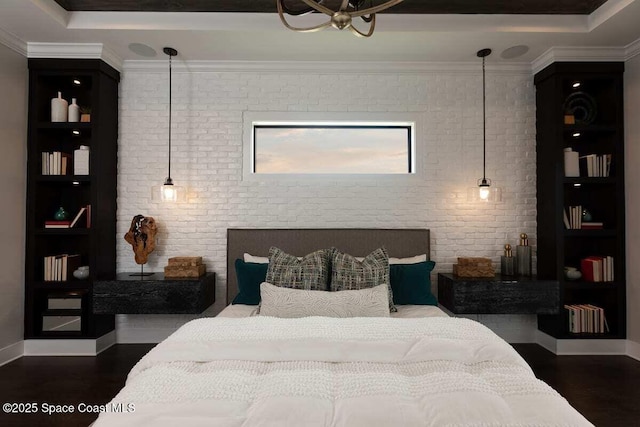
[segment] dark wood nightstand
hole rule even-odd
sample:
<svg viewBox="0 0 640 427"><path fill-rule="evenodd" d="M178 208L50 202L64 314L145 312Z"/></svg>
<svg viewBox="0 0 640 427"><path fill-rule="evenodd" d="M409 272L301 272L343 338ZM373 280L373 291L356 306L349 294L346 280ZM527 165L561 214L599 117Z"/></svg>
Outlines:
<svg viewBox="0 0 640 427"><path fill-rule="evenodd" d="M199 278L164 278L164 273L155 273L147 277L132 276L128 273L121 273L113 280L98 281L94 282L93 301L93 307L94 313L101 314L200 314L215 302L215 273L209 273Z"/></svg>
<svg viewBox="0 0 640 427"><path fill-rule="evenodd" d="M439 273L438 278L438 299L440 304L455 314L557 314L559 307L559 285L557 281L549 280L540 280L530 277L502 277L498 275L491 278L477 278L459 277L449 273Z"/></svg>

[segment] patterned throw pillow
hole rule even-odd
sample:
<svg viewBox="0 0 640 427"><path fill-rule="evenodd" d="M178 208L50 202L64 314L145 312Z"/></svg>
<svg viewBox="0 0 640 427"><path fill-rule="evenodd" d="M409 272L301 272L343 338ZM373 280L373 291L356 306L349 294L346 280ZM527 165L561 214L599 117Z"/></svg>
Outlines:
<svg viewBox="0 0 640 427"><path fill-rule="evenodd" d="M389 317L388 296L388 290L386 284L366 289L337 292L313 291L277 287L265 282L260 285L260 292L262 299L260 311L260 316L269 316L285 318L298 318L312 316L335 317L341 318L350 317Z"/></svg>
<svg viewBox="0 0 640 427"><path fill-rule="evenodd" d="M288 254L281 250L275 247L271 247L269 253L269 262L265 281L276 286L288 288L310 290L328 290L329 270L331 262L330 250L325 249L316 251L299 259L295 256Z"/></svg>
<svg viewBox="0 0 640 427"><path fill-rule="evenodd" d="M393 303L393 297L390 282L389 258L385 249L381 248L377 249L360 261L353 256L343 253L333 247L331 266L332 270L330 287L331 291L356 290L374 287L382 284L386 284L388 288L389 306L391 312L397 311Z"/></svg>

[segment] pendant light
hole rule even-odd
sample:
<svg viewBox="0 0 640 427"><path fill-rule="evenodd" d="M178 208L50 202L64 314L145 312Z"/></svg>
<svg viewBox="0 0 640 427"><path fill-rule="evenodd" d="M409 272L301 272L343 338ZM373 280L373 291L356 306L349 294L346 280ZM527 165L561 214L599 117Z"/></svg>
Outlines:
<svg viewBox="0 0 640 427"><path fill-rule="evenodd" d="M152 190L152 199L158 201L158 200L175 202L176 201L182 201L184 198L184 188L174 185L171 175L171 138L172 108L172 57L177 55L178 52L174 49L170 47L164 47L163 51L169 58L169 115L168 120L169 124L168 147L168 174L162 186L154 186Z"/></svg>
<svg viewBox="0 0 640 427"><path fill-rule="evenodd" d="M473 201L479 200L487 202L492 201L496 202L501 200L501 191L498 187L491 187L492 181L486 177L486 88L485 65L485 59L492 53L491 49L486 48L478 51L476 55L482 59L482 78L483 100L483 177L477 181L477 187L469 190L468 194L468 198Z"/></svg>

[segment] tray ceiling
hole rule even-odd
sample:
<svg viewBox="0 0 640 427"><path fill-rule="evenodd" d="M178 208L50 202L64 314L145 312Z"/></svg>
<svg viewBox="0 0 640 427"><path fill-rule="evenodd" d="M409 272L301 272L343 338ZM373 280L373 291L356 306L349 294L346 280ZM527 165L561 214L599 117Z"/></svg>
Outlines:
<svg viewBox="0 0 640 427"><path fill-rule="evenodd" d="M408 0L390 9L386 13L403 14L586 14L590 14L607 0ZM125 0L54 0L67 11L131 11L162 12L233 12L276 13L276 0L141 0L137 1ZM290 0L292 9L296 9L296 3L305 6L300 0ZM324 4L329 5L339 4L341 0L325 0ZM374 4L382 3L382 0L373 0Z"/></svg>

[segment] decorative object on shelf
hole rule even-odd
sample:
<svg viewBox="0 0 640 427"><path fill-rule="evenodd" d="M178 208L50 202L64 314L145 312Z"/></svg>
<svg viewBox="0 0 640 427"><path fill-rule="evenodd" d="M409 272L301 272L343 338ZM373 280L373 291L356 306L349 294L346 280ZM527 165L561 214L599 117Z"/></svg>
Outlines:
<svg viewBox="0 0 640 427"><path fill-rule="evenodd" d="M495 271L490 258L474 257L458 257L458 263L453 265L453 274L460 277L495 277Z"/></svg>
<svg viewBox="0 0 640 427"><path fill-rule="evenodd" d="M79 107L76 102L76 98L72 98L72 102L68 107L68 122L79 122L80 116L80 111Z"/></svg>
<svg viewBox="0 0 640 427"><path fill-rule="evenodd" d="M516 267L518 275L527 276L531 276L532 255L531 251L531 247L529 246L528 237L526 233L520 234L520 239L519 244L516 248Z"/></svg>
<svg viewBox="0 0 640 427"><path fill-rule="evenodd" d="M145 276L154 273L144 273L143 265L147 263L149 254L153 252L155 248L155 238L157 231L157 225L153 217L146 217L142 215L137 215L133 217L129 231L125 234L124 239L131 245L134 252L134 256L135 262L141 266L141 272L133 275Z"/></svg>
<svg viewBox="0 0 640 427"><path fill-rule="evenodd" d="M169 58L169 115L168 156L168 174L162 186L154 186L152 189L152 200L171 201L182 201L185 197L183 188L181 187L175 186L171 177L171 143L172 103L172 57L177 55L178 52L174 49L166 46L163 51Z"/></svg>
<svg viewBox="0 0 640 427"><path fill-rule="evenodd" d="M515 259L513 255L512 249L510 244L505 244L504 249L504 255L501 256L501 275L508 276L513 276L515 273Z"/></svg>
<svg viewBox="0 0 640 427"><path fill-rule="evenodd" d="M573 115L575 122L575 124L584 125L592 124L595 120L597 115L597 105L595 99L584 91L571 93L564 102L563 109L566 115Z"/></svg>
<svg viewBox="0 0 640 427"><path fill-rule="evenodd" d="M564 124L567 125L575 125L576 121L575 120L575 116L571 114L565 114L564 117Z"/></svg>
<svg viewBox="0 0 640 427"><path fill-rule="evenodd" d="M90 168L89 167L90 163L89 160L90 154L90 150L89 146L82 145L76 150L74 150L74 156L73 160L74 170L74 175L89 175Z"/></svg>
<svg viewBox="0 0 640 427"><path fill-rule="evenodd" d="M571 280L577 280L581 278L582 274L578 269L574 267L566 266L565 268L564 266L565 275L566 279Z"/></svg>
<svg viewBox="0 0 640 427"><path fill-rule="evenodd" d="M485 61L487 56L491 54L492 50L487 48L477 51L477 56L482 58L482 66L483 120L483 177L477 181L477 187L469 189L467 197L469 201L478 201L478 200L486 202L490 201L495 202L500 202L502 198L501 189L496 187L491 187L492 181L486 177L486 90Z"/></svg>
<svg viewBox="0 0 640 427"><path fill-rule="evenodd" d="M580 177L579 158L579 152L573 151L571 147L564 148L564 167L565 177Z"/></svg>
<svg viewBox="0 0 640 427"><path fill-rule="evenodd" d="M354 34L359 37L370 37L374 32L376 21L376 13L377 13L400 3L404 0L390 0L384 3L366 8L367 0L342 0L338 10L331 9L324 4L323 0L301 0L307 7L297 8L291 7L293 1L289 0L276 0L278 13L283 25L288 29L299 32L315 32L330 27L341 30L348 29ZM313 12L317 12L325 14L330 17L329 21L321 24L309 27L295 27L289 24L284 15L285 13L292 16L299 16L308 14ZM362 32L354 27L352 19L360 17L365 23L369 24L369 28L367 32ZM373 5L369 0L368 4Z"/></svg>
<svg viewBox="0 0 640 427"><path fill-rule="evenodd" d="M59 208L54 215L54 219L57 221L63 221L68 219L69 218L69 214L68 213L63 207L59 207Z"/></svg>
<svg viewBox="0 0 640 427"><path fill-rule="evenodd" d="M88 278L89 276L90 271L89 270L89 266L81 266L72 272L73 276L77 279L83 280Z"/></svg>
<svg viewBox="0 0 640 427"><path fill-rule="evenodd" d="M206 267L202 262L202 257L173 257L168 259L168 265L164 267L164 278L196 278L206 274Z"/></svg>
<svg viewBox="0 0 640 427"><path fill-rule="evenodd" d="M68 106L68 101L62 98L61 92L58 92L57 98L51 98L51 122L67 122Z"/></svg>
<svg viewBox="0 0 640 427"><path fill-rule="evenodd" d="M582 213L582 221L585 222L589 222L593 220L592 214L585 208L583 208Z"/></svg>
<svg viewBox="0 0 640 427"><path fill-rule="evenodd" d="M87 107L80 107L80 122L87 123L91 121L91 108Z"/></svg>

